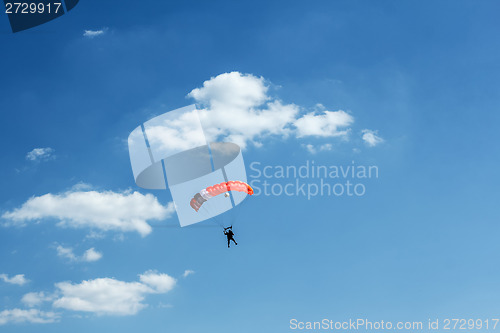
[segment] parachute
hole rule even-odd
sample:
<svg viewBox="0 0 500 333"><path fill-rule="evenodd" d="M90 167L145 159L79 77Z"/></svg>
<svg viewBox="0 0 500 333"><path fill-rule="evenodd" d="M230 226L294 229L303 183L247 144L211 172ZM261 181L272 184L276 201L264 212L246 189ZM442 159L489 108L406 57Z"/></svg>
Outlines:
<svg viewBox="0 0 500 333"><path fill-rule="evenodd" d="M200 112L195 105L192 105L165 113L147 121L132 131L128 139L130 160L136 184L145 189L169 189L181 227L187 226L207 220L212 220L220 224L221 215L234 218L242 206L238 207L253 191L247 183L246 171L241 150L238 145L230 142L218 142L210 134L215 133L209 124L213 123L207 112Z"/></svg>
<svg viewBox="0 0 500 333"><path fill-rule="evenodd" d="M244 192L250 195L254 194L253 193L253 189L247 184L243 182L239 181L231 181L227 182L224 182L203 189L192 198L190 202L191 207L197 212L198 212L202 204L211 198L225 192L234 191Z"/></svg>

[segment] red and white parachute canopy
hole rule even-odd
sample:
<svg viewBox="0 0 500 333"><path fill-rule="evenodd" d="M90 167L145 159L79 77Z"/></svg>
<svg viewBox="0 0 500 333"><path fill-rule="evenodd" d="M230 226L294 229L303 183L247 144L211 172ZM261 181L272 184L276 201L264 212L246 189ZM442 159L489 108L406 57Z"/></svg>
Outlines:
<svg viewBox="0 0 500 333"><path fill-rule="evenodd" d="M251 196L254 193L252 188L247 183L240 181L230 181L226 182L222 182L222 183L207 187L194 195L190 202L191 207L197 212L200 208L202 204L211 198L223 193L230 191L235 191L244 192Z"/></svg>

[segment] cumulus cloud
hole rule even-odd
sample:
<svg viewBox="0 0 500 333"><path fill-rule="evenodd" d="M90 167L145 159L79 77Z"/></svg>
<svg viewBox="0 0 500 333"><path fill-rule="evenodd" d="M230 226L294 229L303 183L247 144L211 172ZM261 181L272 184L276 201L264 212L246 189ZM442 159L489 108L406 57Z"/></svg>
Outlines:
<svg viewBox="0 0 500 333"><path fill-rule="evenodd" d="M151 194L144 195L138 192L129 193L129 192L120 193L109 191L100 192L96 191L70 191L60 194L47 194L31 198L19 207L11 211L6 212L1 216L6 221L5 225L25 226L28 222L49 219L58 220L58 226L77 228L89 228L104 231L137 232L143 237L153 231L147 220L162 220L170 216L174 210L172 203L164 206L159 203L156 197Z"/></svg>
<svg viewBox="0 0 500 333"><path fill-rule="evenodd" d="M94 313L100 315L134 315L147 306L143 302L147 294L161 294L166 293L174 288L176 280L166 274L160 273L153 271L148 271L139 276L140 281L134 282L128 282L122 281L112 278L99 278L92 280L85 280L78 284L73 284L69 282L62 282L56 284L58 296L53 303L54 307L68 310Z"/></svg>
<svg viewBox="0 0 500 333"><path fill-rule="evenodd" d="M104 29L96 30L84 30L83 36L91 39L104 34L107 30L107 28L102 28Z"/></svg>
<svg viewBox="0 0 500 333"><path fill-rule="evenodd" d="M55 322L59 320L59 314L52 312L45 312L35 309L31 309L27 310L23 309L19 309L15 308L17 309L4 310L0 312L0 325L4 325L8 323L51 323Z"/></svg>
<svg viewBox="0 0 500 333"><path fill-rule="evenodd" d="M259 78L250 74L242 74L238 72L232 72L230 73L223 73L204 82L202 88L196 88L190 92L189 96L206 105L213 109L231 107L241 109L249 109L263 104L268 98L267 93L268 89L262 77Z"/></svg>
<svg viewBox="0 0 500 333"><path fill-rule="evenodd" d="M97 251L93 248L89 248L91 249L86 250L83 255L82 258L83 261L88 262L92 262L100 260L102 257L102 253L101 253Z"/></svg>
<svg viewBox="0 0 500 333"><path fill-rule="evenodd" d="M365 129L363 130L362 131L362 138L365 143L370 147L373 147L385 141L382 138L377 135L379 131L368 130L370 129Z"/></svg>
<svg viewBox="0 0 500 333"><path fill-rule="evenodd" d="M59 244L56 248L57 254L59 257L67 259L71 261L75 261L92 262L96 261L102 258L102 253L101 253L97 251L92 247L85 251L82 256L78 256L74 253L73 249L69 247L65 247Z"/></svg>
<svg viewBox="0 0 500 333"><path fill-rule="evenodd" d="M344 137L348 135L349 131L348 127L354 122L354 118L344 111L340 110L338 111L323 111L321 114L309 113L296 120L294 124L297 129L297 137L313 136L322 137Z"/></svg>
<svg viewBox="0 0 500 333"><path fill-rule="evenodd" d="M27 153L26 158L27 160L34 161L41 161L48 160L52 158L53 158L54 149L49 147L45 147L47 148L36 148L31 151Z"/></svg>
<svg viewBox="0 0 500 333"><path fill-rule="evenodd" d="M220 139L226 139L243 147L249 142L257 142L265 136L274 135L287 136L290 132L290 126L299 112L299 108L293 104L284 105L280 101L271 99L267 94L268 88L265 83L264 79L248 74L242 74L238 72L231 72L218 75L203 83L203 87L192 90L188 95L204 106L205 108L199 112L203 125L209 140Z"/></svg>
<svg viewBox="0 0 500 333"><path fill-rule="evenodd" d="M185 270L183 274L184 279L185 278L190 275L194 274L196 272L193 270Z"/></svg>
<svg viewBox="0 0 500 333"><path fill-rule="evenodd" d="M150 287L158 293L165 293L171 290L176 285L176 280L168 275L151 270L149 270L143 274L139 275L141 282L146 285Z"/></svg>
<svg viewBox="0 0 500 333"><path fill-rule="evenodd" d="M48 302L53 300L55 296L53 295L48 295L43 292L31 292L24 295L21 300L22 303L29 307L34 307L39 306L44 302Z"/></svg>
<svg viewBox="0 0 500 333"><path fill-rule="evenodd" d="M9 278L7 274L0 274L0 280L2 280L7 283L12 284L19 285L21 286L29 282L30 281L25 278L24 274L19 274Z"/></svg>
<svg viewBox="0 0 500 333"><path fill-rule="evenodd" d="M261 140L272 135L283 137L294 135L299 138L308 136L323 137L339 137L346 138L350 130L349 126L354 123L354 117L342 110L335 111L321 110L306 114L301 116L300 108L294 104L284 104L279 100L268 95L268 87L264 78L237 72L231 72L218 75L204 82L202 87L192 90L188 95L205 108L198 112L206 134L209 140L227 140L238 144L244 148L249 142L258 147L262 145ZM318 104L317 107L324 109L322 105Z"/></svg>
<svg viewBox="0 0 500 333"><path fill-rule="evenodd" d="M197 112L194 109L193 111L184 113L178 119L170 119L169 117L159 120L159 123L147 125L147 135L150 146L154 147L158 150L163 151L177 151L186 150L194 147L203 145L206 143L202 128L201 128ZM143 134L136 131L128 140L143 140ZM138 134L139 138L133 136Z"/></svg>
<svg viewBox="0 0 500 333"><path fill-rule="evenodd" d="M203 82L202 86L192 90L187 96L194 99L198 105L198 111L187 112L175 119L156 117L156 123L147 124L146 129L151 146L155 146L155 151L177 151L187 149L204 144L206 138L209 142L220 141L228 141L233 142L244 148L250 144L256 147L262 147L265 139L270 137L287 138L291 136L298 138L336 138L348 141L355 119L351 114L343 110L326 110L322 104L316 104L311 113L293 103L287 104L269 94L269 84L264 78L238 72L222 73ZM138 130L135 134L142 141L144 136ZM129 143L135 139L133 134L129 138ZM203 129L200 128L200 120Z"/></svg>

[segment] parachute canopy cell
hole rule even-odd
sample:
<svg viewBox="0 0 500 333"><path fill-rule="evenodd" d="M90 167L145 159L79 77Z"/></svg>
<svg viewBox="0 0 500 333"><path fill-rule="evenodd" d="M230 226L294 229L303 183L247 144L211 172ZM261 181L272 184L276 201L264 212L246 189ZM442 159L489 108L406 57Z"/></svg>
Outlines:
<svg viewBox="0 0 500 333"><path fill-rule="evenodd" d="M231 191L235 191L242 192L252 195L254 190L247 184L243 182L239 181L230 181L228 182L221 182L223 183L213 185L201 190L199 193L196 193L190 202L190 206L197 212L198 212L202 204L207 201L211 198L223 193ZM225 195L226 198L229 195Z"/></svg>

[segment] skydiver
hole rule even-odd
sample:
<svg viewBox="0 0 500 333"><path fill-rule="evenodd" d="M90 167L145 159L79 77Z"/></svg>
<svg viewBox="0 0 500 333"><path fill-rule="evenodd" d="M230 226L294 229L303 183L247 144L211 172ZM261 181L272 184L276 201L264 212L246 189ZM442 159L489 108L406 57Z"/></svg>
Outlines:
<svg viewBox="0 0 500 333"><path fill-rule="evenodd" d="M224 234L226 235L228 244L228 248L230 247L230 243L231 239L237 246L237 244L233 237L234 235L234 233L232 231L232 226L225 228L224 229Z"/></svg>

